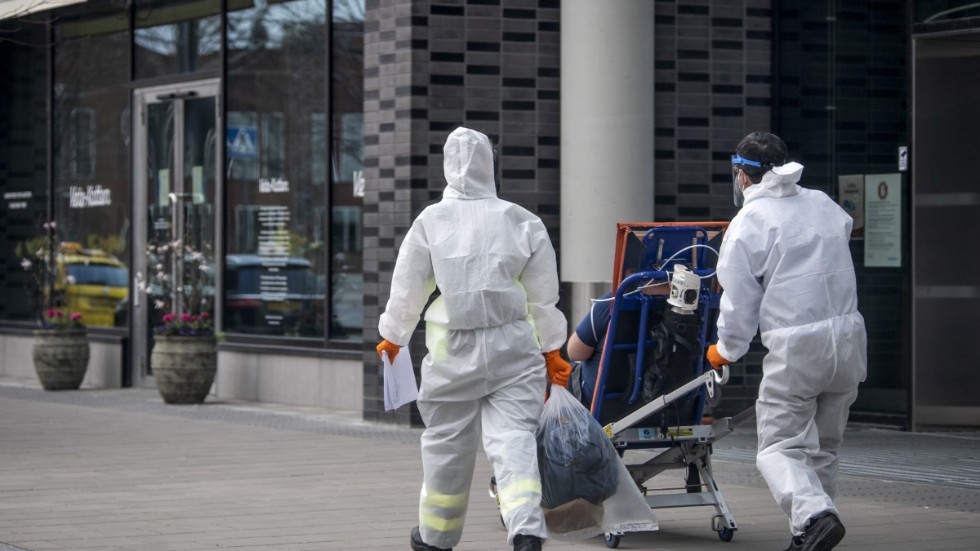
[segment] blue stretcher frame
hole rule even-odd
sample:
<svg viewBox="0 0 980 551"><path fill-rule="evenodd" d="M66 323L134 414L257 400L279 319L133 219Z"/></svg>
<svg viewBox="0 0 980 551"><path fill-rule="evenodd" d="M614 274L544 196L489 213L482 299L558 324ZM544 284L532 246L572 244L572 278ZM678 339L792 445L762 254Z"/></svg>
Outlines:
<svg viewBox="0 0 980 551"><path fill-rule="evenodd" d="M610 371L614 368L611 364L616 351L635 351L635 361L629 395L625 401L630 405L635 404L641 399L643 378L647 352L655 343L648 337L650 330L650 313L661 306L666 307L667 295L648 295L635 290L640 284L652 281L668 281L668 272L663 270L649 270L630 275L619 286L614 297L599 369L593 395L591 412L598 421L601 417L603 404L607 398L622 399L622 394L615 392L606 392L605 387ZM713 331L709 331L710 317L718 309L719 295L712 292L709 285L702 282L698 307L694 314L699 320L694 376L702 374L706 368L704 355L707 345L715 336ZM614 337L617 333L620 316L626 311L640 311L636 342L617 342ZM694 419L683 420L685 425L700 422L704 409L704 388L697 390L699 394ZM710 281L713 270L691 270L705 281Z"/></svg>
<svg viewBox="0 0 980 551"><path fill-rule="evenodd" d="M698 306L692 315L698 318L698 334L694 360L696 373L688 383L653 400L615 423L609 423L603 428L621 454L629 449L663 451L640 463L624 463L651 508L710 506L715 510L710 525L722 541L730 541L739 527L713 475L711 456L713 442L732 432L749 410L736 416L717 419L706 425L703 418L708 391L707 383L692 391L687 389L713 378L721 385L728 379L727 368L722 378L707 368L705 356L706 345L716 339L715 321L721 294L713 268L706 268L704 248L695 246L692 254L668 261L674 254L690 244L705 244L728 229L728 222L694 222L690 223L618 223L613 279L614 295L590 411L600 423L604 401L611 398L623 398L623 394L607 393L605 387L616 350L635 350L633 377L627 387L631 393L625 397L628 405L638 403L642 396L642 382L646 353L654 343L650 337L650 314L655 308L668 307L669 284L665 285L668 293L651 294L634 291L644 282L668 282L668 274L679 261L689 265L694 273L701 277ZM696 406L691 418L666 428L641 426L655 410L670 401L691 398L695 391ZM671 469L686 469L685 487L678 493L664 493L660 490L649 488L644 484L658 474ZM617 331L622 312L639 310L639 321L635 341L617 342ZM641 232L646 250L639 272L623 275L624 261L630 258L631 270L633 259L627 253L627 247L635 244L636 232ZM612 548L618 547L622 533L606 533L606 546Z"/></svg>
<svg viewBox="0 0 980 551"><path fill-rule="evenodd" d="M629 366L611 366L615 351L636 351L629 397L624 398L627 404L635 404L641 399L643 374L647 352L655 343L648 338L650 327L650 314L654 309L665 308L668 294L650 294L636 291L640 285L647 282L660 282L664 289L669 289L669 274L679 262L688 265L701 279L699 304L696 311L699 327L694 376L702 374L706 368L704 354L707 346L715 337L713 319L718 309L721 291L717 287L713 268L706 269L706 245L711 238L727 229L728 222L702 222L676 223L618 223L616 250L614 261L614 290L609 321L591 402L591 414L601 422L603 404L608 399L623 399L623 394L605 391L611 369ZM642 242L646 248L641 269L621 280L629 234L643 233ZM639 311L639 325L635 342L616 342L621 315L628 311ZM699 423L703 414L706 394L702 387L698 391L695 419L685 419L685 424ZM689 251L679 252L690 245L697 245Z"/></svg>

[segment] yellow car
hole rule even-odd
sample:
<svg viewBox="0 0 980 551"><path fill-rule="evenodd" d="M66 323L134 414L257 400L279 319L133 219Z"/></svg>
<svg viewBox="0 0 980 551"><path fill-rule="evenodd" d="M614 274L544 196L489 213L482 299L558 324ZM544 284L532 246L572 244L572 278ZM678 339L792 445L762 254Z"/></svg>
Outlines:
<svg viewBox="0 0 980 551"><path fill-rule="evenodd" d="M114 326L117 303L127 298L129 277L127 266L117 258L97 250L83 249L73 244L65 244L58 256L57 265L58 269L55 290L64 294L65 309L71 312L78 312L82 314L82 322L88 326Z"/></svg>

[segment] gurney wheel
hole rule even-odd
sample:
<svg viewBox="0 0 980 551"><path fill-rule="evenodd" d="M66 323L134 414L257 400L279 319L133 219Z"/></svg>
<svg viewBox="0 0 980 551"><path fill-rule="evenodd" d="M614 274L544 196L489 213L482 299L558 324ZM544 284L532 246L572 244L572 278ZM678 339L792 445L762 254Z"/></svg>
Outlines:
<svg viewBox="0 0 980 551"><path fill-rule="evenodd" d="M614 549L618 547L621 540L621 536L617 534L611 533L605 533L605 542L608 548L612 548Z"/></svg>
<svg viewBox="0 0 980 551"><path fill-rule="evenodd" d="M718 531L718 536L720 540L724 542L728 542L732 540L734 535L734 530L727 527L723 529Z"/></svg>

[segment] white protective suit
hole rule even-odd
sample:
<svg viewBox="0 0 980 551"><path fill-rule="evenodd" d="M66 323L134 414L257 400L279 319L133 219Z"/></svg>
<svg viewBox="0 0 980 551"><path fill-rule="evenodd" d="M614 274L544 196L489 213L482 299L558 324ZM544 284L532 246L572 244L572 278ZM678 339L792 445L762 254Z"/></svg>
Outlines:
<svg viewBox="0 0 980 551"><path fill-rule="evenodd" d="M731 361L743 357L758 329L768 352L763 362L763 376L756 405L758 432L757 464L775 499L789 518L793 534L802 534L810 517L827 510L839 516L833 501L836 494L838 454L849 409L866 374L866 335L863 318L857 309L855 273L848 246L853 220L824 193L797 186L804 167L797 163L789 163L766 172L760 183L746 187L744 206L732 220L720 250L717 274L723 288L718 325L718 353Z"/></svg>
<svg viewBox="0 0 980 551"><path fill-rule="evenodd" d="M421 387L417 404L426 428L422 436L423 486L420 499L420 532L424 543L445 549L456 545L461 537L482 425L483 445L496 475L501 514L508 529L508 544L517 533L547 538L541 507L541 486L536 455L535 432L543 404L547 376L542 352L558 349L565 343L568 323L556 306L559 296L556 256L545 226L538 217L522 207L496 197L492 147L486 135L460 127L450 135L444 147L444 173L448 184L439 203L427 207L414 222L401 245L392 278L390 298L379 322L380 336L398 345L407 345L431 293L437 288L441 292L425 312L427 355L423 361Z"/></svg>

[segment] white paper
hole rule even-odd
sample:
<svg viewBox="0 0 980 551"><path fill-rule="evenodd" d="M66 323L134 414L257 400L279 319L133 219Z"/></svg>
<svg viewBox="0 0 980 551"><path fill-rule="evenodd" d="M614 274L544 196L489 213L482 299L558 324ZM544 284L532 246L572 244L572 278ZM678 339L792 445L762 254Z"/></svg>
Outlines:
<svg viewBox="0 0 980 551"><path fill-rule="evenodd" d="M385 410L390 411L417 399L418 393L414 372L408 347L404 346L398 353L393 364L389 360L387 352L382 352L382 359L384 371L384 394Z"/></svg>

